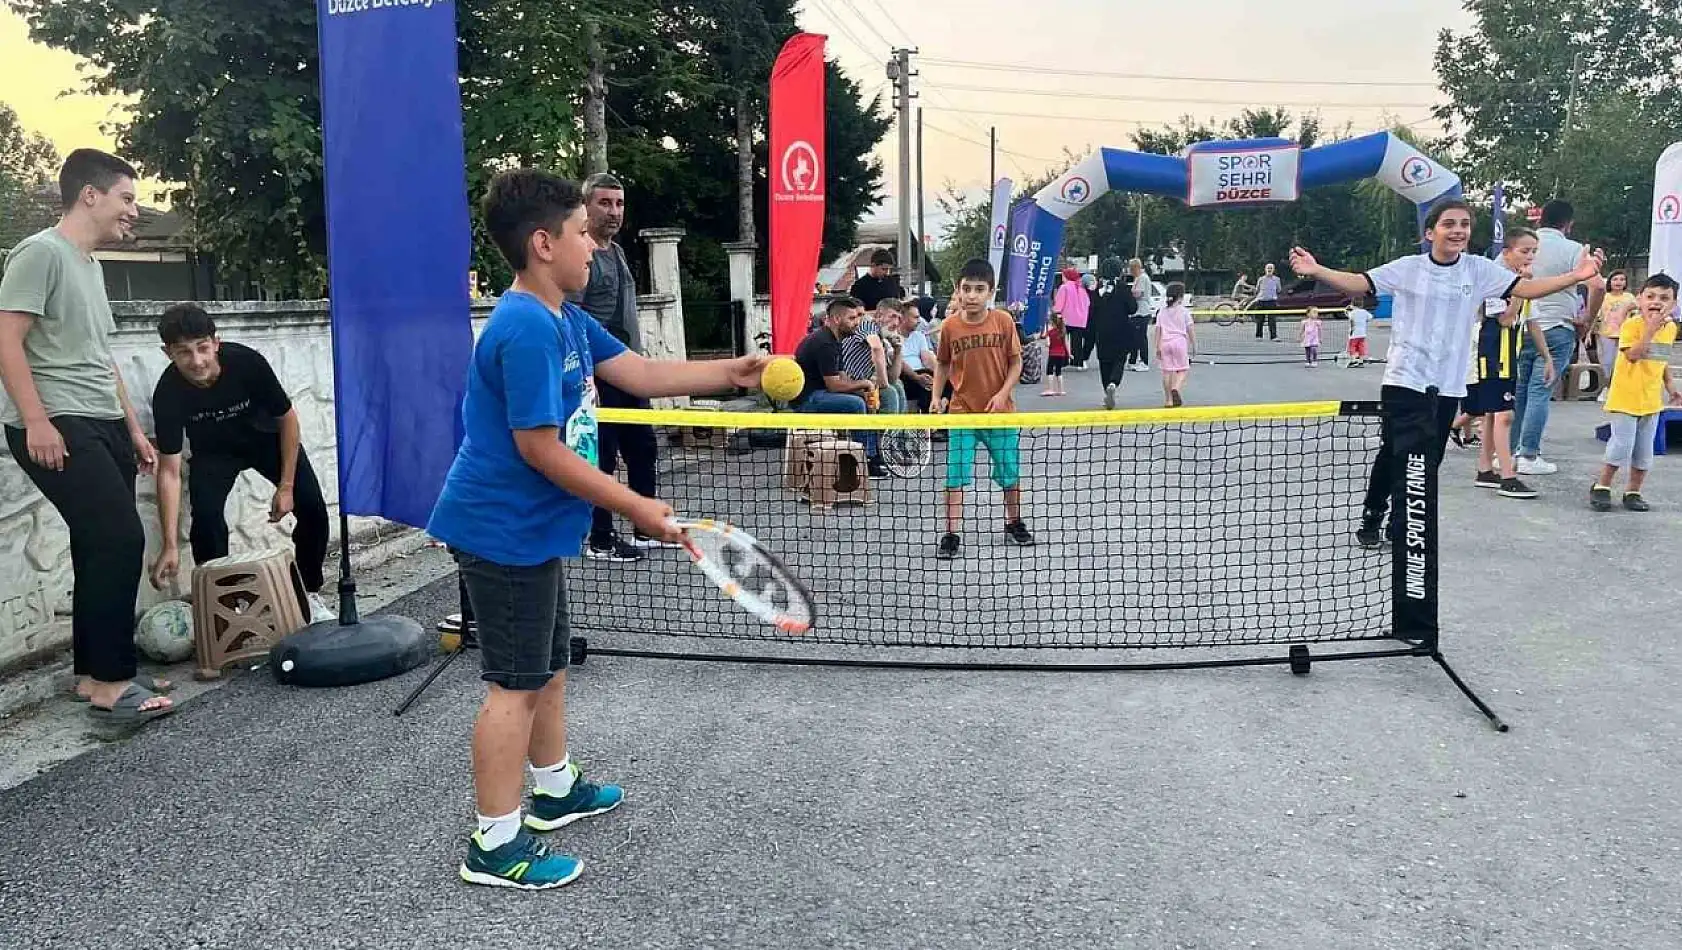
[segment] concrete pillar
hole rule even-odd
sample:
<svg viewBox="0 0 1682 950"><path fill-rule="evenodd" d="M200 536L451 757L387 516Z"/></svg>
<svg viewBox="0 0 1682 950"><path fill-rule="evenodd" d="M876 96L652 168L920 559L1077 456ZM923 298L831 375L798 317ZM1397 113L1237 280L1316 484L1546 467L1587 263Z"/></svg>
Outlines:
<svg viewBox="0 0 1682 950"><path fill-rule="evenodd" d="M769 353L771 328L769 310L760 310L755 304L755 254L758 246L753 242L729 242L724 245L729 257L730 298L742 306L746 314L746 336L748 353L757 350Z"/></svg>
<svg viewBox="0 0 1682 950"><path fill-rule="evenodd" d="M679 245L686 232L680 228L643 229L637 236L647 244L651 294L671 297L670 303L660 308L656 326L644 326L643 340L645 353L651 358L683 360L688 358L684 327Z"/></svg>

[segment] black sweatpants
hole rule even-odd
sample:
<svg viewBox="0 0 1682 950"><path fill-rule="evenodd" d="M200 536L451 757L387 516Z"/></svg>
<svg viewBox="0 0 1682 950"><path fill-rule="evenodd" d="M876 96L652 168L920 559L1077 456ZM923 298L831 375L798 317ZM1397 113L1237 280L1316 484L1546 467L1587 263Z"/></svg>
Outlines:
<svg viewBox="0 0 1682 950"><path fill-rule="evenodd" d="M645 425L602 423L598 431L599 467L605 474L616 474L620 454L624 457L629 487L638 494L651 498L657 496L657 437L653 427ZM597 376L596 381L599 404L602 408L649 408L649 403L619 389ZM612 510L597 507L592 515L591 544L606 545L614 535Z"/></svg>
<svg viewBox="0 0 1682 950"><path fill-rule="evenodd" d="M1452 397L1432 397L1416 390L1395 386L1382 386L1381 397L1385 409L1381 445L1373 461L1364 506L1364 517L1370 521L1381 520L1388 510L1397 479L1403 475L1406 446L1424 441L1432 449L1427 456L1427 478L1434 482L1458 411L1459 399Z"/></svg>
<svg viewBox="0 0 1682 950"><path fill-rule="evenodd" d="M1129 352L1121 356L1110 354L1100 355L1099 366L1102 386L1108 387L1113 384L1119 386L1122 382L1131 353Z"/></svg>
<svg viewBox="0 0 1682 950"><path fill-rule="evenodd" d="M6 442L16 462L67 523L74 577L72 635L74 673L107 683L133 679L138 668L134 636L135 611L145 552L145 539L135 500L137 469L135 450L124 420L102 420L73 416L52 417L68 451L62 471L47 470L29 459L26 430L5 426Z"/></svg>
<svg viewBox="0 0 1682 950"><path fill-rule="evenodd" d="M1070 363L1075 366L1084 366L1092 354L1096 340L1090 329L1083 327L1068 327Z"/></svg>
<svg viewBox="0 0 1682 950"><path fill-rule="evenodd" d="M189 538L196 564L228 555L229 535L225 509L227 498L242 471L253 470L275 485L281 477L279 436L248 445L242 455L195 452L190 462L187 485L192 521ZM318 593L324 585L323 571L329 542L329 514L320 485L304 450L300 447L295 471L293 539L296 563L307 592Z"/></svg>
<svg viewBox="0 0 1682 950"><path fill-rule="evenodd" d="M1265 325L1270 333L1270 339L1278 340L1278 319L1276 314L1270 313L1257 313L1254 318L1256 322L1256 329L1255 338L1259 340L1263 335L1263 329ZM1271 310L1277 308L1277 301L1256 301L1252 307Z"/></svg>
<svg viewBox="0 0 1682 950"><path fill-rule="evenodd" d="M1149 336L1152 319L1149 315L1135 315L1128 318L1130 326L1128 362L1149 367Z"/></svg>

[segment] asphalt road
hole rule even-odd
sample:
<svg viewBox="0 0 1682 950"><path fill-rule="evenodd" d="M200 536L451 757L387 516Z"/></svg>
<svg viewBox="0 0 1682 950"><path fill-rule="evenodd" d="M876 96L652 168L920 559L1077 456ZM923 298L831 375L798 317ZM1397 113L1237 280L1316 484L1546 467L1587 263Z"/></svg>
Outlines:
<svg viewBox="0 0 1682 950"><path fill-rule="evenodd" d="M0 795L0 943L9 948L651 947L1282 948L1674 948L1682 944L1682 734L1674 696L1682 671L1675 564L1682 492L1673 459L1662 459L1650 483L1651 515L1590 513L1583 500L1595 453L1593 405L1560 406L1547 451L1564 467L1530 503L1475 492L1467 455L1453 450L1444 470L1444 645L1460 670L1514 726L1497 735L1425 660L1320 665L1302 679L1278 669L1137 674L943 673L723 665L596 657L572 675L572 749L593 775L625 784L623 809L559 834L589 864L584 878L562 892L532 895L470 888L453 873L472 819L467 734L481 690L467 662L456 665L400 720L389 711L422 674L344 691L296 691L249 674L122 744L87 755ZM1199 368L1190 393L1194 403L1372 396L1380 371L1276 366ZM392 607L427 622L454 608L448 579ZM1072 403L1097 404L1096 374L1071 374ZM1152 405L1154 376L1129 376L1124 402Z"/></svg>

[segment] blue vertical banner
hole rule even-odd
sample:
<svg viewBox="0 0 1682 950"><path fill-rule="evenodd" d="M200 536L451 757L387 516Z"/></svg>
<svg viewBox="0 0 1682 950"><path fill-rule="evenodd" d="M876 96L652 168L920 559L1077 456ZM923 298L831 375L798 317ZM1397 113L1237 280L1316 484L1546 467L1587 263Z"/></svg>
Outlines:
<svg viewBox="0 0 1682 950"><path fill-rule="evenodd" d="M1005 272L1002 279L1002 293L998 296L1006 308L1014 311L1026 305L1028 264L1031 237L1028 232L1032 229L1032 217L1036 208L1032 199L1023 199L1010 208L1008 219L1008 248L1005 258Z"/></svg>
<svg viewBox="0 0 1682 950"><path fill-rule="evenodd" d="M1493 187L1491 219L1492 223L1492 238L1489 250L1489 257L1493 259L1501 254L1504 247L1506 231L1505 216L1505 204L1504 183L1496 182Z"/></svg>
<svg viewBox="0 0 1682 950"><path fill-rule="evenodd" d="M1060 252L1066 222L1031 199L1025 199L1012 209L1007 268L1003 299L1006 307L1018 314L1021 325L1029 333L1037 333L1045 324L1051 304L1051 286Z"/></svg>
<svg viewBox="0 0 1682 950"><path fill-rule="evenodd" d="M469 280L471 246L458 75L454 0L317 0L340 505L347 514L380 516L417 527L426 525L460 440L460 407L472 345Z"/></svg>

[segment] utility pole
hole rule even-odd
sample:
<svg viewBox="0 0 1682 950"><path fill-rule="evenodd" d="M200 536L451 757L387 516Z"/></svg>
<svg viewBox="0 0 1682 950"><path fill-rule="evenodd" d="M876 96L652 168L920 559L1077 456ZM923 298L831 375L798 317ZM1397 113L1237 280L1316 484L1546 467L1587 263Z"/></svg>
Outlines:
<svg viewBox="0 0 1682 950"><path fill-rule="evenodd" d="M911 57L917 50L900 48L893 50L887 69L887 77L895 83L897 117L900 135L898 191L899 195L897 264L902 275L909 272L912 250L910 246L912 173L911 108L912 93L911 80L916 75L911 68Z"/></svg>
<svg viewBox="0 0 1682 950"><path fill-rule="evenodd" d="M1133 258L1142 260L1142 224L1145 195L1136 193L1135 198L1137 211L1135 244Z"/></svg>
<svg viewBox="0 0 1682 950"><path fill-rule="evenodd" d="M998 180L996 169L997 145L997 133L996 126L989 126L989 170L988 185L991 189Z"/></svg>
<svg viewBox="0 0 1682 950"><path fill-rule="evenodd" d="M1559 147L1556 151L1556 155L1563 152L1567 145L1570 138L1574 122L1575 104L1579 85L1581 52L1573 54L1571 77L1564 125L1561 136ZM1560 177L1556 174L1552 197L1558 197L1561 183Z"/></svg>
<svg viewBox="0 0 1682 950"><path fill-rule="evenodd" d="M915 276L914 291L918 296L922 296L926 270L925 264L927 251L926 238L926 205L923 146L924 142L923 110L920 106L917 111L916 171L917 179L917 264Z"/></svg>

